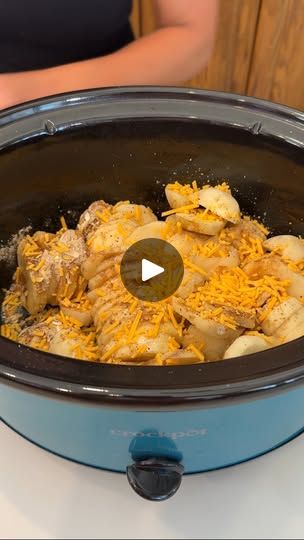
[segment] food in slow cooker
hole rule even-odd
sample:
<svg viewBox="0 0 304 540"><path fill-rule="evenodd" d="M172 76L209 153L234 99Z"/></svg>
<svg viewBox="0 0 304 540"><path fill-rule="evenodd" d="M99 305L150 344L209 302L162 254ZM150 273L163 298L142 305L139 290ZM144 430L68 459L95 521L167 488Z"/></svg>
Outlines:
<svg viewBox="0 0 304 540"><path fill-rule="evenodd" d="M65 220L61 217L61 229L55 234L39 231L22 239L18 247L18 264L12 284L3 301L1 335L37 349L82 360L124 364L159 365L188 364L221 360L257 352L279 345L304 335L304 241L296 236L284 235L267 238L269 232L262 224L242 213L226 181L213 187L207 184L199 188L196 182L183 185L176 182L166 186L165 190L170 209L162 213L163 220L159 220L150 208L125 201L112 205L102 201L95 201L81 216L76 230L68 229ZM181 285L174 295L161 302L146 302L133 297L124 287L120 275L120 263L125 250L136 241L151 237L167 240L180 252L184 263L184 276Z"/></svg>

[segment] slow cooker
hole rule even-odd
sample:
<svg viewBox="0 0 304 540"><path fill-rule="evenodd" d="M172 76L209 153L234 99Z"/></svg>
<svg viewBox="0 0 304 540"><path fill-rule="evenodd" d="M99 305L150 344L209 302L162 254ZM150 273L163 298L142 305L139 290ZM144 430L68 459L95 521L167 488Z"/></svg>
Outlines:
<svg viewBox="0 0 304 540"><path fill-rule="evenodd" d="M159 214L165 207L163 186L173 181L204 183L227 179L235 192L243 211L261 219L274 233L304 235L303 211L304 191L304 114L280 105L247 97L223 93L162 87L128 87L113 89L94 90L42 99L3 111L0 115L0 176L1 180L0 251L0 286L8 287L14 270L16 245L19 231L40 229L52 231L58 229L59 215L64 215L69 226L75 226L80 213L94 200L104 199L112 203L126 199L150 206ZM118 472L126 472L130 483L137 493L150 500L163 500L174 494L181 483L182 474L197 473L228 466L251 459L276 448L302 432L304 424L304 338L255 354L223 361L185 366L145 367L84 362L41 352L0 337L0 416L4 422L30 441L58 455L83 464Z"/></svg>

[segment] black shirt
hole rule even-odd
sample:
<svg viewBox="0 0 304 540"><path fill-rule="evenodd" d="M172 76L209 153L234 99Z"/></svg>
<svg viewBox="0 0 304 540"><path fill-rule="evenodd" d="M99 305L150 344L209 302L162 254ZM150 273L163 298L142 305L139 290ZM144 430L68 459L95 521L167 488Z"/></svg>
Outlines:
<svg viewBox="0 0 304 540"><path fill-rule="evenodd" d="M132 5L132 0L0 0L0 72L11 72L45 68L104 55L115 51L132 41L133 35L129 21L129 17Z"/></svg>

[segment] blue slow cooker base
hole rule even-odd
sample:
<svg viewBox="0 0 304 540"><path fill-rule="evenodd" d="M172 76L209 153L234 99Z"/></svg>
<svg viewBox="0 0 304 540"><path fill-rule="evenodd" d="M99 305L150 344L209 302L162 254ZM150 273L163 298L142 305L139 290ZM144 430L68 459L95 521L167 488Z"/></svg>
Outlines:
<svg viewBox="0 0 304 540"><path fill-rule="evenodd" d="M242 460L218 467L204 470L193 471L189 472L185 472L185 475L190 476L194 474L201 474L209 472L213 472L225 469L234 467L243 463L249 462L264 456L276 450L281 448L291 442L304 433L304 426L300 430L285 440L269 449L246 459ZM65 456L52 450L47 448L40 444L32 440L22 433L17 430L12 426L0 417L0 420L10 429L15 433L26 441L32 444L40 449L49 453L55 456L76 464L94 469L118 474L125 474L125 471L116 470L104 467L95 466L88 463L82 462L67 456Z"/></svg>
<svg viewBox="0 0 304 540"><path fill-rule="evenodd" d="M303 431L303 416L304 388L300 386L280 393L270 391L243 401L224 400L220 403L203 404L202 408L187 409L177 406L168 410L119 407L109 407L96 403L61 398L57 395L39 394L8 385L0 384L0 414L6 424L35 444L58 455L79 463L106 470L124 472L131 461L152 458L164 458L178 461L183 464L186 473L194 473L218 469L240 463L256 457L282 445Z"/></svg>

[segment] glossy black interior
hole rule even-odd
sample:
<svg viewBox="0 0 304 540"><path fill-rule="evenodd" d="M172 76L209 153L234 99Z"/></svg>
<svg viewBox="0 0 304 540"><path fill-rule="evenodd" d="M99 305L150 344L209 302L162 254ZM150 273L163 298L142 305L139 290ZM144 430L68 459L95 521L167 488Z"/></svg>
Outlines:
<svg viewBox="0 0 304 540"><path fill-rule="evenodd" d="M59 216L63 214L69 226L75 226L80 213L90 202L101 198L111 202L126 199L151 206L158 214L165 206L164 185L175 180L200 183L228 179L243 211L260 219L275 233L304 234L303 210L304 196L304 154L303 115L279 106L223 94L164 89L123 89L76 94L73 102L69 96L40 101L33 106L14 108L0 115L0 149L1 206L0 223L1 247L12 243L12 237L19 229L29 225L34 229L53 230L59 229ZM53 379L84 385L143 388L204 387L259 379L264 376L274 377L294 367L302 377L304 370L304 338L278 348L244 358L198 366L154 368L97 365L56 357L16 345L0 338L0 375L11 368L30 384L31 374L41 375L47 388ZM0 287L8 287L15 264L7 264L0 252Z"/></svg>

